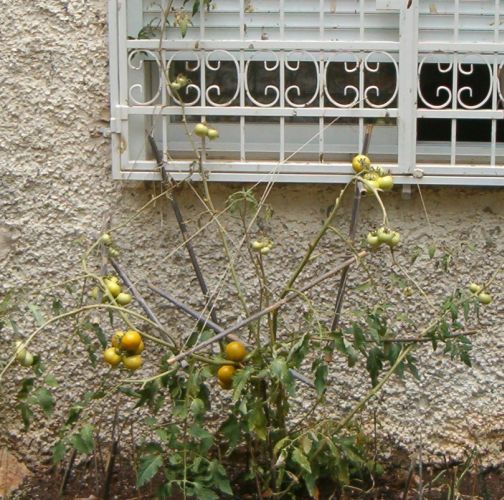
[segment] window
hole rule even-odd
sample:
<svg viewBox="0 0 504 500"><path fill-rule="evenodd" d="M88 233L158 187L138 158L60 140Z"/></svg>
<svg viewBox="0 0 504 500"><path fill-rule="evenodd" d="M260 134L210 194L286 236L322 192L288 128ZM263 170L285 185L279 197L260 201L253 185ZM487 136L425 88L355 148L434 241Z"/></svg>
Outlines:
<svg viewBox="0 0 504 500"><path fill-rule="evenodd" d="M404 0L212 0L210 10L201 9L192 19L184 38L173 22L173 13L166 24L162 22L162 7L166 9L167 0L110 0L111 89L114 178L155 181L161 178L146 136L151 132L166 158L173 178L182 179L192 174L194 151L185 131L203 119L220 130L220 138L207 144L205 165L211 181L257 181L274 179L278 182L346 182L351 176L350 159L362 146L366 124L374 124L369 154L373 161L392 171L398 183L504 185L504 17L499 0L414 0L408 9ZM179 92L182 103L166 83L183 72L191 82ZM192 2L174 1L171 6L179 13L190 8Z"/></svg>

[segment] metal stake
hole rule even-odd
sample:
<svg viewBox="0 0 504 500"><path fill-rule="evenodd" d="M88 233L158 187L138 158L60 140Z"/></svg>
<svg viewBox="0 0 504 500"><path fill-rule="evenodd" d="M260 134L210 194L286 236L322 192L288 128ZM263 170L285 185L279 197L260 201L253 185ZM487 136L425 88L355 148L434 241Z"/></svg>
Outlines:
<svg viewBox="0 0 504 500"><path fill-rule="evenodd" d="M331 331L335 331L337 329L341 315L341 310L343 302L349 268L347 266L342 272L335 305L335 310L331 326ZM353 242L356 234L357 224L361 201L364 188L361 183L357 181L355 185L354 199L353 201L352 214L349 232L349 238L351 242ZM368 124L365 134L362 154L367 154L368 152L373 126Z"/></svg>
<svg viewBox="0 0 504 500"><path fill-rule="evenodd" d="M182 216L179 205L177 200L175 191L171 192L170 200L185 246L187 250L200 287L207 303L206 304L210 311L210 316L215 323L219 322L214 308L214 304L209 292L206 282L204 278L196 255L188 234L187 227ZM164 184L173 185L168 172L167 166L152 135L148 134L148 139L156 159L157 164L160 168L163 181Z"/></svg>

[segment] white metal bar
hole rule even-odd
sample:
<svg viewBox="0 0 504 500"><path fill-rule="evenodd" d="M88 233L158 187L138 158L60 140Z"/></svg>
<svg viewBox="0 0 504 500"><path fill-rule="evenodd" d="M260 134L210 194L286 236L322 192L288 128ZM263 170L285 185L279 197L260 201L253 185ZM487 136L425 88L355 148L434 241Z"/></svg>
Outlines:
<svg viewBox="0 0 504 500"><path fill-rule="evenodd" d="M209 172L209 180L213 182L230 182L249 183L273 181L277 183L307 183L314 184L318 183L329 184L344 184L350 181L352 177L351 175L322 175L300 174L271 174L225 173L215 173ZM397 185L408 184L455 186L470 186L504 187L504 177L474 177L453 175L445 176L426 176L421 179L416 179L411 176L395 175L394 180ZM125 172L122 176L122 180L141 181L160 181L161 177L159 173L155 172ZM175 173L171 176L177 181L181 181L188 178L187 173ZM192 180L197 181L201 180L200 176L196 173L191 176Z"/></svg>
<svg viewBox="0 0 504 500"><path fill-rule="evenodd" d="M310 40L297 41L291 40L224 40L220 41L198 40L197 42L189 40L175 40L163 39L161 46L162 50L175 51L187 51L200 49L203 50L217 50L215 49L253 51L270 50L274 51L299 49L301 44L304 50L311 51L321 50L334 52L339 51L355 52L366 51L375 51L396 52L400 49L398 42L382 41L372 41ZM159 46L159 40L128 40L125 45L130 49L158 50ZM439 50L439 46L437 45L435 50ZM495 51L500 50L496 47Z"/></svg>
<svg viewBox="0 0 504 500"><path fill-rule="evenodd" d="M111 133L112 163L112 174L114 179L120 178L121 173L120 154L119 154L121 127L121 118L118 113L120 80L119 76L119 50L118 43L119 39L118 26L118 13L119 5L117 0L109 0L108 5L109 52L110 53L109 62L110 94Z"/></svg>
<svg viewBox="0 0 504 500"><path fill-rule="evenodd" d="M398 148L398 163L404 171L413 172L416 164L416 138L417 116L417 77L418 53L416 49L418 42L418 2L414 0L408 9L404 2L400 12L400 40L399 73L398 77L399 85L398 101L399 113L397 121L399 141Z"/></svg>
<svg viewBox="0 0 504 500"><path fill-rule="evenodd" d="M394 108L381 109L377 108L366 108L362 109L354 108L274 108L242 107L232 106L226 107L193 106L184 108L187 116L207 115L212 116L229 116L268 117L325 117L329 118L340 117L347 117L396 118L399 112ZM181 116L181 110L179 106L169 106L165 108L158 106L135 106L130 108L124 107L125 115L136 115L155 114Z"/></svg>

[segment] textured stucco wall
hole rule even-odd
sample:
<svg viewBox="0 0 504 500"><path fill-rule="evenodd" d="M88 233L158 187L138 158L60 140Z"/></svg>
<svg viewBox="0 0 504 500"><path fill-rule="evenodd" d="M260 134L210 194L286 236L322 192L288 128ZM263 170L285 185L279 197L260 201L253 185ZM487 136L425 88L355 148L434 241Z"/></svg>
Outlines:
<svg viewBox="0 0 504 500"><path fill-rule="evenodd" d="M106 217L115 225L125 220L160 190L157 185L111 181L109 141L99 131L108 125L108 83L106 9L105 0L13 0L0 12L0 27L3 43L0 70L3 94L0 146L1 155L0 198L2 213L0 224L0 293L22 285L28 294L79 273L80 256L86 242L97 235ZM426 451L460 459L466 451L477 445L485 465L504 462L504 333L504 291L501 278L493 284L494 304L481 314L482 335L474 339L474 365L471 370L423 347L418 350L422 380L395 381L362 416L363 423L370 424L373 410L377 410L379 432L391 446L413 450L422 439ZM503 262L504 191L489 189L425 189L424 197L432 225L431 233L454 253L454 264L446 274L422 257L410 269L434 302L456 286L488 278L496 266ZM200 308L202 299L185 253L181 249L170 260L163 257L180 241L172 213L166 203L159 201L116 235L122 261L139 283L148 278ZM269 199L275 213L269 228L278 245L266 263L274 278L273 286L281 284L319 226L336 193L337 186L292 186L276 186ZM69 336L68 326L49 329L38 346L63 381L58 393L74 398L96 374L78 368L85 365L63 344ZM418 194L405 201L397 191L387 197L391 223L402 232L405 245L400 261L409 270L408 245L425 244L431 239ZM37 424L29 435L20 433L21 425L13 409L14 382L22 377L22 371L14 370L1 395L0 421L5 432L0 437L23 453L47 450L44 424ZM399 301L416 313L412 319L423 325L431 315L424 299L416 293L406 298L392 285L390 257L370 259L380 267L372 272L384 282L383 296L393 303ZM330 399L334 401L337 414L351 405L366 388L355 371L346 371L339 361L332 366ZM205 230L195 243L210 284L215 287L224 269L220 245L213 229ZM307 272L317 274L339 260L344 252L334 237L328 237ZM193 228L205 220L201 206L188 188L180 192L181 204ZM235 298L227 286L219 301L220 318L228 324L238 316ZM167 309L158 310L172 333L187 331L192 323ZM363 233L380 219L377 204L365 199L361 220ZM331 294L336 280L320 285L315 292L324 299L318 307L328 316L333 308ZM375 298L366 291L356 291L345 307L347 314L359 303L373 303ZM238 186L213 186L217 206L223 206L226 198ZM250 285L246 297L253 299L255 285L251 271L246 267L239 269ZM366 280L361 270L350 273L351 288ZM238 226L230 221L228 230L236 236ZM147 355L147 363L155 361L155 351ZM294 305L291 317L304 308ZM347 201L343 213L350 213Z"/></svg>

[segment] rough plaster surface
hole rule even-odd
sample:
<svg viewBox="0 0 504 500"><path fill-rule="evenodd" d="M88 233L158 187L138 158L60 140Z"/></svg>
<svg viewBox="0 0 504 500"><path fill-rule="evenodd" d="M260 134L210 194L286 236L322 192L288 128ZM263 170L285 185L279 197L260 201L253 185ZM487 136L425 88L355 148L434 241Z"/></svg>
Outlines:
<svg viewBox="0 0 504 500"><path fill-rule="evenodd" d="M0 14L3 45L0 75L4 95L0 133L1 168L0 191L2 218L0 229L0 293L22 288L28 299L39 290L79 273L81 251L99 232L108 217L114 226L124 221L160 191L157 185L111 181L109 141L98 132L108 121L108 81L105 1L51 0L12 0ZM459 460L475 446L486 466L504 463L504 330L504 292L501 276L493 285L494 304L481 314L481 335L474 338L473 369L469 369L424 346L417 351L422 380L394 380L359 419L370 429L374 412L385 452L399 448L412 452L421 442L432 460ZM451 290L470 281L484 281L503 260L504 192L497 189L424 189L424 198L432 225L429 229L418 194L405 201L397 191L386 197L393 226L402 232L404 244L399 260L435 303ZM122 261L138 284L148 278L200 309L202 298L184 250L166 257L180 241L174 218L166 203L161 199L115 235ZM265 262L275 290L280 286L320 225L339 188L335 186L292 186L276 186L269 199L275 215L266 229L278 245ZM96 380L97 372L89 369L68 324L48 329L35 347L62 381L56 393L63 398L57 416ZM20 420L14 410L16 385L25 372L13 368L1 394L0 423L7 432L0 435L0 445L8 445L33 465L51 444L47 437L62 421L47 424L41 419L29 433L22 433ZM379 297L356 287L368 278L362 269L351 271L349 284L353 291L343 309L346 319L357 306L386 299L407 309L420 327L432 317L425 298L415 292L408 298L393 284L390 256L376 255L370 259L371 272L385 285ZM369 388L367 378L356 370L347 370L338 358L330 369L332 386L328 396L335 416L342 414ZM211 287L217 286L225 267L216 231L210 227L194 241ZM432 235L453 253L453 265L447 274L423 256L411 267L408 252L413 244L428 245ZM333 235L324 240L316 257L307 270L307 275L317 275L341 259L345 252ZM147 294L173 335L187 333L193 323ZM189 188L180 192L180 202L192 230L206 221L200 204ZM331 315L337 279L319 285L312 294L324 319ZM229 284L221 292L218 305L221 322L228 325L241 315ZM361 217L362 235L381 217L375 202L365 199ZM253 304L255 283L252 271L242 263L238 273L248 282L247 297ZM240 186L212 186L217 206L222 207L228 195ZM289 307L290 328L300 324L298 317L306 308L298 302ZM147 352L145 374L155 370L157 351L153 347ZM350 205L346 202L337 224L345 231ZM20 316L24 336L34 327L30 320ZM224 222L235 239L239 230L235 221ZM8 342L13 333L4 329L1 333ZM299 400L299 407L306 407L308 396Z"/></svg>

